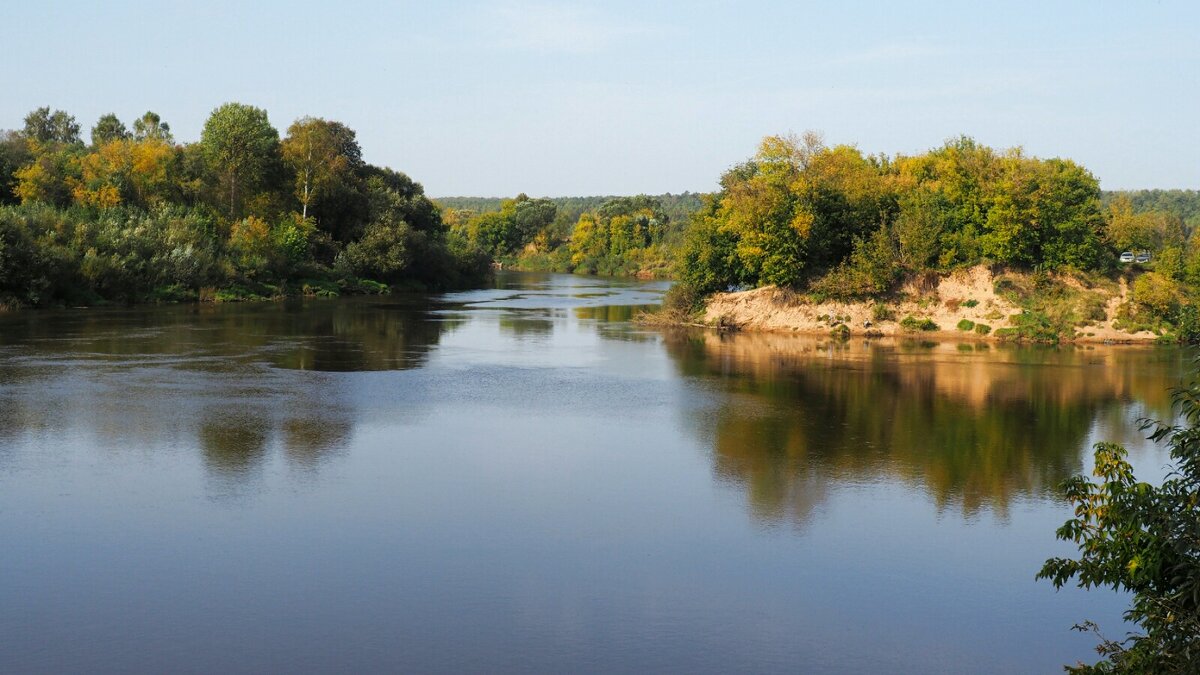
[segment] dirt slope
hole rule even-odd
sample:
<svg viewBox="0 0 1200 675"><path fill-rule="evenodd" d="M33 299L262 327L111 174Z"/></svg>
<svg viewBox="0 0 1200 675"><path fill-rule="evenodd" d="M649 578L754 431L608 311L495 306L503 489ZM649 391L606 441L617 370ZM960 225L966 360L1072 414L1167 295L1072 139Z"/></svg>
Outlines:
<svg viewBox="0 0 1200 675"><path fill-rule="evenodd" d="M935 278L923 285L911 282L892 298L884 301L845 302L835 301L811 303L791 291L769 287L740 292L717 294L710 299L704 313L705 323L733 325L743 330L828 335L833 327L840 323L848 327L851 335L899 336L908 335L962 339L996 339L995 330L1011 326L1010 317L1021 312L1021 308L996 293L996 275L987 267L979 266ZM1148 331L1129 333L1113 327L1116 310L1127 300L1128 288L1122 279L1118 288L1111 292L1104 306L1105 318L1077 328L1075 335L1063 339L1084 342L1150 342L1158 336ZM898 322L907 316L934 321L939 330L914 333L903 330ZM984 335L955 328L963 319L992 327L992 334ZM891 315L890 319L880 320L876 305L884 305ZM1060 279L1061 284L1079 284L1074 279ZM1092 289L1099 294L1105 290Z"/></svg>

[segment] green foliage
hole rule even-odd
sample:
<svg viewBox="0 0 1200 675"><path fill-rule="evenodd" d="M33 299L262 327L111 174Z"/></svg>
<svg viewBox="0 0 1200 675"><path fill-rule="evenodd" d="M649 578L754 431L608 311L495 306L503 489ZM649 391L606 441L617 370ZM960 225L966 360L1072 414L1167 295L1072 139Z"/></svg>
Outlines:
<svg viewBox="0 0 1200 675"><path fill-rule="evenodd" d="M564 197L545 198L555 206L556 214L554 226L560 235L566 237L581 215L586 212L596 212L607 202L630 198L612 195L608 196ZM669 223L686 223L691 216L703 208L705 195L698 193L685 192L677 194L667 193L650 197L636 197L632 199L648 198L656 201L661 212ZM460 197L442 197L434 200L445 210L463 210L478 214L493 211L500 211L505 200L500 198Z"/></svg>
<svg viewBox="0 0 1200 675"><path fill-rule="evenodd" d="M80 125L76 122L74 117L61 110L51 111L49 107L41 107L31 112L25 117L22 135L29 140L41 144L57 143L62 144L80 144Z"/></svg>
<svg viewBox="0 0 1200 675"><path fill-rule="evenodd" d="M664 310L686 316L693 314L703 308L704 302L704 297L696 288L681 282L677 282L670 287L664 295L662 305Z"/></svg>
<svg viewBox="0 0 1200 675"><path fill-rule="evenodd" d="M992 332L992 327L989 325L981 323L977 323L974 327L975 332L980 335L987 335Z"/></svg>
<svg viewBox="0 0 1200 675"><path fill-rule="evenodd" d="M144 115L133 122L133 135L136 141L150 140L173 144L174 140L168 123L163 122L158 114L148 110Z"/></svg>
<svg viewBox="0 0 1200 675"><path fill-rule="evenodd" d="M130 137L130 133L125 126L115 114L109 113L100 117L96 125L92 128L90 136L93 146L99 146L113 141L124 140Z"/></svg>
<svg viewBox="0 0 1200 675"><path fill-rule="evenodd" d="M547 199L532 199L523 193L511 200L504 200L499 211L482 213L467 222L465 228L469 240L498 259L518 252L540 235L547 239L552 238L547 231L556 218L556 208L553 202Z"/></svg>
<svg viewBox="0 0 1200 675"><path fill-rule="evenodd" d="M370 277L389 283L404 278L413 262L416 252L423 247L422 235L403 222L393 224L371 223L360 240L350 243L339 256L337 263L352 275Z"/></svg>
<svg viewBox="0 0 1200 675"><path fill-rule="evenodd" d="M996 336L1007 340L1049 343L1058 343L1061 338L1062 327L1045 314L1037 311L1024 310L1020 313L1009 317L1010 326L995 331Z"/></svg>
<svg viewBox="0 0 1200 675"><path fill-rule="evenodd" d="M1179 245L1171 245L1160 250L1155 256L1153 266L1155 271L1175 281L1183 281L1185 277L1185 253L1183 247Z"/></svg>
<svg viewBox="0 0 1200 675"><path fill-rule="evenodd" d="M634 197L615 198L604 203L595 211L582 214L575 226L569 246L571 270L593 274L615 275L652 274L655 269L665 271L668 267L665 239L670 231L669 221L655 198L642 195Z"/></svg>
<svg viewBox="0 0 1200 675"><path fill-rule="evenodd" d="M1115 284L1098 275L1036 273L1030 274L1012 274L999 277L995 285L996 293L1022 309L1021 313L1009 319L1010 326L997 329L996 336L1014 340L1046 342L1054 342L1075 336L1075 327L1105 320L1107 316L1106 306L1109 298L1116 293ZM988 317L998 319L1001 315Z"/></svg>
<svg viewBox="0 0 1200 675"><path fill-rule="evenodd" d="M899 323L902 330L909 332L929 332L939 330L939 326L931 319L927 318L918 318L908 315L903 318Z"/></svg>
<svg viewBox="0 0 1200 675"><path fill-rule="evenodd" d="M684 283L704 294L728 290L745 282L736 252L737 238L733 233L720 227L719 221L714 212L714 206L711 202L708 210L696 215L687 231L676 264L676 276Z"/></svg>
<svg viewBox="0 0 1200 675"><path fill-rule="evenodd" d="M289 126L287 138L280 145L281 156L294 174L294 194L302 206L301 217L307 219L310 206L335 197L345 192L363 167L360 148L357 142L355 132L340 123L312 117L303 117Z"/></svg>
<svg viewBox="0 0 1200 675"><path fill-rule="evenodd" d="M979 303L979 301L974 299L969 299L961 303L961 306L968 308L972 308L976 307Z"/></svg>
<svg viewBox="0 0 1200 675"><path fill-rule="evenodd" d="M1196 382L1175 392L1174 401L1182 426L1144 420L1143 429L1151 429L1150 439L1168 443L1174 468L1159 486L1137 480L1123 447L1106 442L1095 445L1095 481L1079 475L1064 483L1065 496L1075 505L1075 516L1056 531L1059 539L1077 544L1079 558L1049 558L1037 576L1061 587L1074 580L1081 588L1107 587L1133 595L1124 619L1139 626L1140 631L1123 640L1103 639L1097 650L1104 660L1091 666L1081 665L1067 670L1079 673L1200 673L1200 520L1196 519L1200 501L1200 385ZM1077 628L1097 630L1090 621Z"/></svg>
<svg viewBox="0 0 1200 675"><path fill-rule="evenodd" d="M849 259L812 284L812 290L826 297L844 299L880 296L891 290L897 281L900 270L895 264L898 248L894 239L888 229L878 229L868 239L856 241Z"/></svg>
<svg viewBox="0 0 1200 675"><path fill-rule="evenodd" d="M1181 302L1181 291L1178 284L1168 277L1154 272L1148 272L1137 277L1132 285L1132 292L1131 299L1134 304L1155 316L1164 317L1172 316L1179 309Z"/></svg>
<svg viewBox="0 0 1200 675"><path fill-rule="evenodd" d="M876 302L872 307L872 319L877 322L886 321L891 321L895 319L895 313L892 308L884 304Z"/></svg>
<svg viewBox="0 0 1200 675"><path fill-rule="evenodd" d="M132 135L114 115L104 115L92 131L93 146L86 147L78 140L78 126L68 114L40 108L29 115L23 132L0 134L0 304L7 306L189 300L231 300L277 296L290 291L318 294L377 293L389 283L441 288L481 283L490 271L488 255L449 231L437 206L424 195L423 188L403 173L364 164L353 131L336 122L304 117L293 126L287 143L281 145L263 110L240 104L226 104L210 115L200 143L175 145L168 125L150 111L134 122ZM307 173L307 185L292 178Z"/></svg>
<svg viewBox="0 0 1200 675"><path fill-rule="evenodd" d="M842 323L840 323L831 328L830 335L834 340L844 341L850 339L850 331L849 327Z"/></svg>
<svg viewBox="0 0 1200 675"><path fill-rule="evenodd" d="M1135 209L1130 199L1123 194L1110 201L1106 230L1106 236L1115 251L1156 251L1158 258L1164 248L1181 247L1186 238L1184 222L1177 216L1167 212L1155 211L1140 211Z"/></svg>
<svg viewBox="0 0 1200 675"><path fill-rule="evenodd" d="M976 326L975 322L968 319L961 319L957 324L957 329L961 331L968 332L974 330Z"/></svg>
<svg viewBox="0 0 1200 675"><path fill-rule="evenodd" d="M1175 329L1174 337L1177 342L1185 344L1195 344L1200 343L1200 310L1194 305L1187 305L1180 308L1174 319Z"/></svg>
<svg viewBox="0 0 1200 675"><path fill-rule="evenodd" d="M278 161L279 134L271 125L265 110L239 103L226 103L213 111L204 125L200 143L206 158L221 180L221 188L228 197L228 215L232 218L238 216L240 202L246 193L250 193L264 184L272 165Z"/></svg>
<svg viewBox="0 0 1200 675"><path fill-rule="evenodd" d="M1200 223L1200 190L1163 190L1155 189L1114 192L1108 192L1103 195L1104 203L1109 204L1121 198L1128 200L1134 213L1158 212L1171 215L1186 225L1189 230L1195 230Z"/></svg>
<svg viewBox="0 0 1200 675"><path fill-rule="evenodd" d="M243 284L235 283L216 291L213 297L213 302L228 302L261 301L270 299L274 294L275 288L263 285Z"/></svg>
<svg viewBox="0 0 1200 675"><path fill-rule="evenodd" d="M828 147L816 135L801 137L767 137L753 158L729 170L721 179L721 188L708 207L693 218L679 274L711 287L771 284L809 288L824 297L871 297L888 293L902 277L988 262L1022 268L1108 270L1114 259L1105 239L1105 224L1097 179L1081 167L1067 160L1028 158L1016 150L998 153L964 136L928 153L910 157L866 157L849 146Z"/></svg>

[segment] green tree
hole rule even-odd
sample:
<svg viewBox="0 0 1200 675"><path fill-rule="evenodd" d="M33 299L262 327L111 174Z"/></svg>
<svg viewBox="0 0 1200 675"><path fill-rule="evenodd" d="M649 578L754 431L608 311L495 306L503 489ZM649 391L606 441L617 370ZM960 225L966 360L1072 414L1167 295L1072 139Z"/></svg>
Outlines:
<svg viewBox="0 0 1200 675"><path fill-rule="evenodd" d="M467 228L469 237L482 248L497 257L508 255L518 251L553 223L558 209L550 199L533 199L522 193L513 199L502 200L500 211L483 213L471 220Z"/></svg>
<svg viewBox="0 0 1200 675"><path fill-rule="evenodd" d="M114 140L123 140L130 137L129 131L116 115L111 112L100 117L97 123L92 129L90 134L92 145L98 147Z"/></svg>
<svg viewBox="0 0 1200 675"><path fill-rule="evenodd" d="M295 194L302 206L302 217L307 219L310 204L333 192L338 183L342 183L362 167L361 151L353 131L344 125L319 118L303 117L289 127L287 136L281 145L282 157L295 173Z"/></svg>
<svg viewBox="0 0 1200 675"><path fill-rule="evenodd" d="M169 144L173 144L174 140L168 123L162 121L160 116L152 111L147 111L144 115L133 122L133 130L134 138L139 141L148 140L156 140Z"/></svg>
<svg viewBox="0 0 1200 675"><path fill-rule="evenodd" d="M227 103L214 110L204 125L200 142L210 166L220 178L222 190L227 198L229 218L237 218L239 197L263 184L274 160L278 157L279 134L270 124L266 111L252 106L238 103Z"/></svg>
<svg viewBox="0 0 1200 675"><path fill-rule="evenodd" d="M895 222L894 230L898 246L899 262L906 268L913 271L919 271L930 267L943 266L941 259L943 233L950 229L948 221L952 213L947 200L937 193L921 190L901 199L899 213Z"/></svg>
<svg viewBox="0 0 1200 675"><path fill-rule="evenodd" d="M727 290L731 287L745 283L744 270L738 259L736 236L727 229L722 228L715 199L711 199L705 210L694 216L688 229L675 266L676 275L681 285L685 285L694 293L700 296Z"/></svg>
<svg viewBox="0 0 1200 675"><path fill-rule="evenodd" d="M73 146L51 142L43 145L35 142L31 144L34 148L32 160L14 173L17 182L14 191L23 203L39 203L65 207L71 203L73 197L72 184L76 181L79 168L79 162Z"/></svg>
<svg viewBox="0 0 1200 675"><path fill-rule="evenodd" d="M0 205L19 203L19 198L15 190L17 186L18 180L15 174L23 166L29 163L33 157L28 144L21 134L11 131L0 132Z"/></svg>
<svg viewBox="0 0 1200 675"><path fill-rule="evenodd" d="M49 107L41 107L31 112L25 117L23 135L28 139L42 144L51 143L74 144L80 142L80 125L76 122L74 117L61 110L51 111Z"/></svg>
<svg viewBox="0 0 1200 675"><path fill-rule="evenodd" d="M1081 664L1067 670L1078 673L1188 674L1200 672L1200 382L1195 381L1175 393L1174 400L1182 425L1143 422L1143 429L1152 429L1151 440L1168 442L1174 466L1166 479L1158 486L1137 480L1122 446L1102 442L1095 447L1095 482L1079 475L1065 483L1066 496L1075 506L1075 516L1058 529L1057 538L1077 544L1079 558L1049 558L1037 576L1052 581L1057 588L1074 581L1082 588L1106 587L1131 593L1132 602L1124 617L1141 629L1123 640L1103 639L1097 650L1105 659L1091 666ZM1077 628L1095 630L1097 626L1087 621Z"/></svg>

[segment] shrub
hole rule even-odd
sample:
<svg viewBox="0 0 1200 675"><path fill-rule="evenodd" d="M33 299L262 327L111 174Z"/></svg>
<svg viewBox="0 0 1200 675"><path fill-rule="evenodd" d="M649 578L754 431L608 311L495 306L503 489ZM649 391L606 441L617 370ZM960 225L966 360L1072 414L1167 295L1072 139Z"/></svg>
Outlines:
<svg viewBox="0 0 1200 675"><path fill-rule="evenodd" d="M350 243L337 258L337 265L353 275L373 278L385 281L393 281L405 276L413 262L414 240L424 234L414 230L404 222L396 224L384 223L374 223L368 226L361 240Z"/></svg>
<svg viewBox="0 0 1200 675"><path fill-rule="evenodd" d="M1168 317L1174 315L1180 304L1180 292L1177 283L1165 276L1154 272L1149 272L1139 276L1133 283L1131 300L1138 305L1159 317Z"/></svg>
<svg viewBox="0 0 1200 675"><path fill-rule="evenodd" d="M1174 319L1175 329L1175 337L1178 342L1189 344L1194 344L1200 342L1200 313L1194 305L1187 305L1180 308Z"/></svg>
<svg viewBox="0 0 1200 675"><path fill-rule="evenodd" d="M1019 314L1014 315L1009 319L1011 326L996 330L996 336L1005 339L1051 343L1057 343L1060 339L1059 329L1050 320L1046 315L1039 312L1024 311Z"/></svg>
<svg viewBox="0 0 1200 675"><path fill-rule="evenodd" d="M831 298L848 299L875 296L889 291L897 280L898 270L895 263L897 253L895 244L887 228L881 228L869 237L857 240L848 259L813 284L811 290Z"/></svg>
<svg viewBox="0 0 1200 675"><path fill-rule="evenodd" d="M884 304L876 303L872 307L872 319L878 322L887 321L891 321L895 319L895 314L892 308Z"/></svg>
<svg viewBox="0 0 1200 675"><path fill-rule="evenodd" d="M1150 440L1169 444L1172 467L1158 485L1138 481L1123 446L1103 442L1095 445L1093 480L1079 474L1062 484L1067 499L1074 505L1074 516L1057 529L1057 538L1077 545L1078 558L1050 558L1036 576L1051 581L1057 589L1074 580L1082 588L1107 587L1129 593L1131 605L1123 617L1141 629L1122 640L1101 639L1096 651L1105 659L1098 664L1067 668L1077 673L1200 673L1200 529L1197 525L1196 505L1200 497L1200 392L1200 382L1194 381L1174 393L1171 423L1143 421L1142 430L1151 430ZM1085 622L1078 628L1099 633L1096 624Z"/></svg>
<svg viewBox="0 0 1200 675"><path fill-rule="evenodd" d="M961 303L963 307L972 308L976 307L979 303L979 301L974 299L969 299Z"/></svg>
<svg viewBox="0 0 1200 675"><path fill-rule="evenodd" d="M838 340L848 340L850 336L850 329L844 324L838 324L831 329L830 334L833 339Z"/></svg>
<svg viewBox="0 0 1200 675"><path fill-rule="evenodd" d="M662 308L665 313L673 314L682 318L693 314L701 310L704 305L705 296L698 291L694 286L685 282L677 282L670 287L663 296Z"/></svg>
<svg viewBox="0 0 1200 675"><path fill-rule="evenodd" d="M985 324L979 323L975 325L974 330L976 334L983 335L988 335L992 330L991 326Z"/></svg>
<svg viewBox="0 0 1200 675"><path fill-rule="evenodd" d="M927 332L939 330L939 327L935 322L928 318L917 319L909 314L900 321L900 327L904 330L910 332Z"/></svg>
<svg viewBox="0 0 1200 675"><path fill-rule="evenodd" d="M975 322L968 319L963 319L958 322L957 326L958 330L966 332L972 331L976 326Z"/></svg>

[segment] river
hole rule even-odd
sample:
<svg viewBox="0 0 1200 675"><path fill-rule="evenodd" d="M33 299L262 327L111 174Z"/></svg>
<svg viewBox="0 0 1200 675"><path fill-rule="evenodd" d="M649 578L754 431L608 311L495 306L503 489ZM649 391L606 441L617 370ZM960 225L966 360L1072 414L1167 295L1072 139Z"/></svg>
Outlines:
<svg viewBox="0 0 1200 675"><path fill-rule="evenodd" d="M635 313L658 302L665 283L504 273L490 289L450 294L248 304L18 312L0 316L0 672L760 672L915 673L1058 672L1062 663L1094 659L1094 637L1069 630L1086 618L1119 637L1126 597L1106 591L1058 590L1033 578L1045 557L1073 552L1052 535L1071 512L1055 485L1089 466L1090 446L1101 439L1125 442L1139 470L1161 474L1166 452L1141 438L1136 419L1170 415L1169 388L1184 378L1190 360L1181 349L1140 347L1022 347L971 343L871 342L649 329L630 322Z"/></svg>

